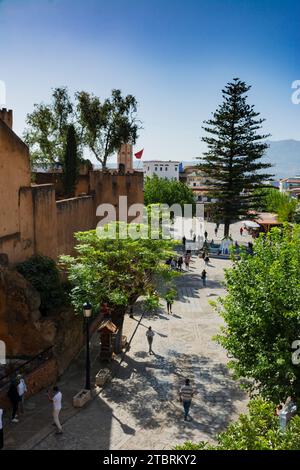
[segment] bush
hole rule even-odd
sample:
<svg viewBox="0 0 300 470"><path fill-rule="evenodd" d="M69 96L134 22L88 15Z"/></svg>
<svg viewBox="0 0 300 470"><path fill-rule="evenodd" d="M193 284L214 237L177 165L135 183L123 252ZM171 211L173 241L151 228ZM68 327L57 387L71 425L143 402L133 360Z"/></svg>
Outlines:
<svg viewBox="0 0 300 470"><path fill-rule="evenodd" d="M17 265L18 272L23 275L26 280L30 282L39 293L41 297L41 303L40 310L43 315L47 315L52 310L61 306L65 302L66 298L60 279L59 272L55 262L50 258L44 256L36 255Z"/></svg>
<svg viewBox="0 0 300 470"><path fill-rule="evenodd" d="M261 398L257 398L250 401L248 406L249 410L249 414L242 414L236 422L229 425L226 431L217 436L217 445L212 445L202 441L196 444L187 442L180 446L176 446L176 450L300 450L300 417L296 416L292 418L284 433L279 428L279 418L274 415L275 404L266 401Z"/></svg>

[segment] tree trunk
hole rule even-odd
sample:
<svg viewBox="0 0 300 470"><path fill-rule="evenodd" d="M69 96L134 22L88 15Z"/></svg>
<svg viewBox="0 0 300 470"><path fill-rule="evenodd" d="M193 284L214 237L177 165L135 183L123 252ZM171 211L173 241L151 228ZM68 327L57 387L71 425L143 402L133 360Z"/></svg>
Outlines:
<svg viewBox="0 0 300 470"><path fill-rule="evenodd" d="M225 221L224 224L224 237L227 238L229 237L230 223L229 221Z"/></svg>
<svg viewBox="0 0 300 470"><path fill-rule="evenodd" d="M114 347L114 353L119 355L122 351L122 339L123 329L124 317L125 311L115 310L114 310L111 315L112 322L117 326L118 330L118 331L115 338Z"/></svg>

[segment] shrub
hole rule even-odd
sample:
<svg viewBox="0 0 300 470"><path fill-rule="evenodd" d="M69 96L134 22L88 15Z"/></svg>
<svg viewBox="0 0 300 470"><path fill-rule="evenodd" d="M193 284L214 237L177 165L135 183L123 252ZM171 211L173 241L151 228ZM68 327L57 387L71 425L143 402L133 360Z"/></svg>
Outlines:
<svg viewBox="0 0 300 470"><path fill-rule="evenodd" d="M17 267L18 272L23 275L26 280L28 280L39 293L41 297L41 303L40 310L43 315L47 315L52 310L59 307L64 303L66 299L60 279L59 271L54 260L44 256L36 255L23 262L18 264Z"/></svg>
<svg viewBox="0 0 300 470"><path fill-rule="evenodd" d="M249 414L242 414L236 422L229 425L226 431L217 436L217 445L212 445L202 441L198 443L187 442L182 445L174 447L177 450L300 450L300 417L296 416L292 418L284 433L279 429L279 418L274 415L274 404L259 397L250 401L248 406L249 410Z"/></svg>

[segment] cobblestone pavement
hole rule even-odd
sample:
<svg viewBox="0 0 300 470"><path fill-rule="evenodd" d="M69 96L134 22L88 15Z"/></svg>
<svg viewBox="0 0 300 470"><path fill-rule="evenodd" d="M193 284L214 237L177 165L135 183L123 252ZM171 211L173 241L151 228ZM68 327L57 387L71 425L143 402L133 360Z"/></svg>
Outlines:
<svg viewBox="0 0 300 470"><path fill-rule="evenodd" d="M187 440L197 441L202 440L212 441L214 436L246 409L247 398L231 378L226 365L227 359L226 352L211 339L217 333L222 322L208 302L225 293L221 285L223 269L229 265L229 261L212 259L208 268L207 288L203 288L200 276L203 266L203 260L193 256L190 270L178 279L178 298L173 307L173 315L167 315L165 307L154 317L144 317L133 339L130 350L125 357L116 377L82 411L73 411L70 398L77 391L82 378L78 371L83 366L83 361L74 364L60 383L64 396L64 410L61 415L64 426L64 435L54 435L51 428L49 405L45 405L41 394L28 401L27 427L22 422L8 433L8 448L56 449L168 449L180 442ZM190 378L196 391L191 410L192 421L186 423L183 419L182 406L178 399L178 391L186 376ZM145 331L150 324L155 333L153 345L154 355L148 356ZM129 338L136 327L139 317L138 312L134 319L126 318L125 330ZM238 225L232 232L235 239L239 240ZM214 237L210 233L215 226L209 225L209 236ZM93 367L97 368L96 358ZM30 406L36 411L30 411Z"/></svg>

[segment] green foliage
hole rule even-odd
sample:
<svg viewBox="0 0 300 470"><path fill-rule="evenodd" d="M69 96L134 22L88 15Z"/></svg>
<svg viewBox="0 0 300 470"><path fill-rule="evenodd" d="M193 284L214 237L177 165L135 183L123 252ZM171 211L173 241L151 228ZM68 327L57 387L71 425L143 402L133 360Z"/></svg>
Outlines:
<svg viewBox="0 0 300 470"><path fill-rule="evenodd" d="M68 127L73 118L73 106L70 100L67 89L64 87L53 89L51 104L35 104L33 112L27 115L26 120L27 127L24 133L24 140L30 148L30 152L31 162L34 167L40 166L46 168L53 165L58 162L63 163L67 132Z"/></svg>
<svg viewBox="0 0 300 470"><path fill-rule="evenodd" d="M235 262L233 268L226 270L225 277L228 294L225 298L221 299L222 313L226 326L218 337L218 341L230 354L234 358L229 363L238 378L245 378L250 379L244 385L250 392L258 390L262 396L278 403L293 395L300 396L300 366L292 364L292 343L300 337L300 226L291 227L286 225L283 230L276 228L265 236L261 236L254 244L254 256L248 256L242 251L241 256L241 261Z"/></svg>
<svg viewBox="0 0 300 470"><path fill-rule="evenodd" d="M292 198L288 195L280 192L274 188L262 188L264 189L257 190L256 194L261 196L261 204L260 209L276 213L279 221L282 222L295 222L296 213L297 211L298 201Z"/></svg>
<svg viewBox="0 0 300 470"><path fill-rule="evenodd" d="M265 401L259 397L250 401L248 406L249 410L249 415L244 414L240 415L238 421L229 425L226 431L217 436L217 445L212 445L203 441L199 443L195 444L187 442L183 445L175 447L176 450L300 450L300 416L292 418L285 432L281 432L279 428L279 418L274 415L275 404Z"/></svg>
<svg viewBox="0 0 300 470"><path fill-rule="evenodd" d="M134 144L138 136L137 134L139 127L136 117L137 107L137 102L134 96L130 95L123 97L120 90L114 89L110 98L105 99L102 104L98 97L83 91L76 94L77 102L78 122L82 130L82 134L83 142L102 165L102 167L106 167L108 157L110 156L120 148L121 144L130 142Z"/></svg>
<svg viewBox="0 0 300 470"><path fill-rule="evenodd" d="M146 312L152 313L156 312L160 307L160 304L159 297L157 294L149 293L145 299L144 300L144 308Z"/></svg>
<svg viewBox="0 0 300 470"><path fill-rule="evenodd" d="M195 206L195 198L192 190L183 183L176 180L166 180L162 178L158 178L156 174L151 178L147 177L145 181L144 188L144 197L145 205L158 204L168 204L170 207L174 204L179 204L183 208L184 204L190 204Z"/></svg>
<svg viewBox="0 0 300 470"><path fill-rule="evenodd" d="M66 300L63 288L60 279L59 271L54 261L50 258L44 256L36 255L17 265L18 272L24 276L24 278L28 280L39 293L41 297L41 304L40 309L41 313L45 315L47 314L56 308L60 307Z"/></svg>
<svg viewBox="0 0 300 470"><path fill-rule="evenodd" d="M173 273L166 267L165 261L172 253L174 242L163 240L140 239L134 240L130 238L120 239L102 238L98 237L96 231L75 233L78 243L76 247L77 257L61 256L61 263L67 270L70 282L72 283L71 300L76 312L80 313L84 302L88 299L93 305L96 311L103 302L107 302L113 308L125 312L127 306L137 299L139 295L144 295L148 292L153 293L157 285L167 281L173 277ZM108 224L108 228L120 227L120 223Z"/></svg>
<svg viewBox="0 0 300 470"><path fill-rule="evenodd" d="M168 302L173 303L177 296L177 292L176 289L172 288L168 289L164 296L165 300Z"/></svg>
<svg viewBox="0 0 300 470"><path fill-rule="evenodd" d="M79 162L77 150L77 141L76 132L74 126L70 125L68 128L66 146L64 158L64 168L63 179L65 195L69 197L74 196L74 192L76 184L78 178L79 168Z"/></svg>
<svg viewBox="0 0 300 470"><path fill-rule="evenodd" d="M258 134L264 120L260 118L258 113L247 102L247 93L250 88L246 83L236 78L232 82L227 84L223 92L223 102L213 114L213 118L205 122L204 130L209 134L201 139L207 144L208 149L199 165L199 167L207 179L207 184L210 188L210 196L218 200L214 205L214 214L216 221L224 221L224 236L228 236L230 224L242 217L249 217L248 213L250 209L255 209L259 201L254 193L255 188L271 177L262 171L270 167L270 164L262 163L261 159L267 147L264 140L269 136Z"/></svg>
<svg viewBox="0 0 300 470"><path fill-rule="evenodd" d="M26 121L27 125L24 135L24 139L30 149L31 161L33 166L40 166L46 168L51 167L59 161L63 166L68 128L72 124L76 131L79 157L81 158L85 150L90 151L105 168L108 157L120 148L121 144L130 142L134 144L138 136L137 134L139 127L136 116L137 102L134 96L130 95L123 97L120 90L113 90L110 97L101 102L99 98L84 91L75 93L75 102L71 101L66 87L53 89L51 104L35 104L33 112L27 115Z"/></svg>

